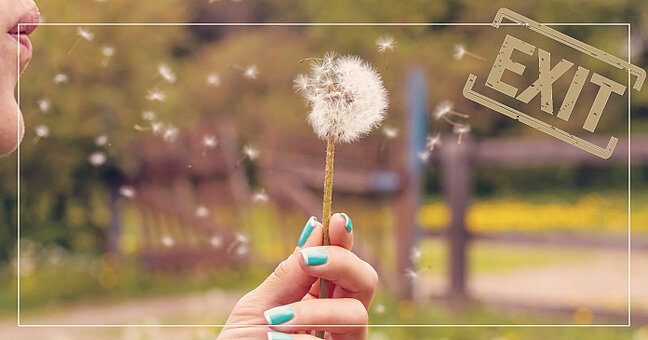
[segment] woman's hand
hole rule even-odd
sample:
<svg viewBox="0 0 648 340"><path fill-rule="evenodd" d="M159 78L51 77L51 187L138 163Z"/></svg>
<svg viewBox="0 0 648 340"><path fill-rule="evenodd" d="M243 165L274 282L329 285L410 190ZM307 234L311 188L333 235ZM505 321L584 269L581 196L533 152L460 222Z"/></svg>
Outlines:
<svg viewBox="0 0 648 340"><path fill-rule="evenodd" d="M272 339L276 340L293 339L318 339L313 335L315 330L326 331L326 339L367 339L368 310L378 283L378 276L373 268L350 251L353 244L353 226L351 220L344 214L336 214L331 217L329 233L331 246L322 246L322 225L313 217L307 222L294 252L276 268L272 274L258 287L244 296L236 305L218 339ZM328 299L317 299L319 292L319 278L330 280Z"/></svg>

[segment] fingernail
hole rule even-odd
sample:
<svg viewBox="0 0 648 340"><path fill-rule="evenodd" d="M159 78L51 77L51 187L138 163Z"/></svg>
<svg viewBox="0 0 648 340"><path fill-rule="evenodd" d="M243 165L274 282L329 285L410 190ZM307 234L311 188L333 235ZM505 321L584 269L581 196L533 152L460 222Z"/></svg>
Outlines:
<svg viewBox="0 0 648 340"><path fill-rule="evenodd" d="M346 213L339 213L344 216L346 222L345 225L346 230L350 233L353 229L353 225L351 220Z"/></svg>
<svg viewBox="0 0 648 340"><path fill-rule="evenodd" d="M267 335L268 336L268 340L292 340L293 338L290 334L275 332L268 332Z"/></svg>
<svg viewBox="0 0 648 340"><path fill-rule="evenodd" d="M298 241L298 246L301 247L306 241L313 230L315 226L315 222L317 221L316 217L312 216L308 220L305 225Z"/></svg>
<svg viewBox="0 0 648 340"><path fill-rule="evenodd" d="M268 324L273 325L279 324L287 321L293 318L295 314L294 308L290 306L278 306L280 307L275 307L265 311L264 316Z"/></svg>
<svg viewBox="0 0 648 340"><path fill-rule="evenodd" d="M300 251L300 253L303 259L305 264L310 265L319 265L324 263L328 260L328 255L326 251L322 249L316 248L307 248Z"/></svg>

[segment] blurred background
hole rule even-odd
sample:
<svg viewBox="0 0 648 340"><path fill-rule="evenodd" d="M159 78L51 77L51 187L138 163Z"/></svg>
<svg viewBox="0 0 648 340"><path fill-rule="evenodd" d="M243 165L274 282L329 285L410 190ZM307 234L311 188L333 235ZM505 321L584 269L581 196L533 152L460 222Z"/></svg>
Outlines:
<svg viewBox="0 0 648 340"><path fill-rule="evenodd" d="M21 324L223 324L239 297L259 284L294 248L303 225L311 214L320 218L325 144L316 138L305 119L309 108L293 88L293 80L309 66L298 61L333 51L361 56L381 73L391 101L384 125L357 143L337 146L333 211L346 211L355 223L356 253L375 267L382 280L370 312L372 324L583 325L626 324L628 320L628 286L632 284L632 328L371 328L370 339L648 339L648 229L648 92L627 88L623 96L612 94L594 134L581 128L599 87L587 82L568 122L539 111L539 97L525 104L483 85L507 33L552 53L552 67L562 58L628 86L628 74L519 26L488 26L501 6L542 22L631 23L631 62L645 69L648 61L648 4L638 1L531 1L526 3L451 1L202 1L53 0L39 3L44 23L143 22L193 23L169 26L43 25L32 36L36 56L21 79L20 102L27 126L21 152L0 160L0 338L14 339L214 339L219 328L15 328L19 261ZM477 75L474 90L603 147L612 135L620 139L611 159L603 160L464 98L462 91L469 73ZM624 25L555 25L551 27L626 60L628 56L628 28ZM486 23L481 25L206 26L213 22L339 22ZM527 66L523 78L507 72L503 79L521 91L538 78L538 51L530 56L515 52L514 59ZM554 110L562 103L576 66L553 84ZM628 218L632 221L632 278L628 283ZM628 144L632 140L631 195L628 186ZM632 105L632 139L628 132L628 94ZM20 222L20 262L17 258L17 218ZM18 162L20 166L20 198L17 190Z"/></svg>

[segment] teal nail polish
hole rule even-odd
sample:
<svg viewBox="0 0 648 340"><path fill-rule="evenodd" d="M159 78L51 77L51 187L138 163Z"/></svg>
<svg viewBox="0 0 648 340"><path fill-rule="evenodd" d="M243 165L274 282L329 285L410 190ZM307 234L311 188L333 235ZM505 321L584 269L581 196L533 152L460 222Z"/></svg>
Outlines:
<svg viewBox="0 0 648 340"><path fill-rule="evenodd" d="M281 306L277 307L264 311L264 316L268 324L273 325L279 324L287 321L293 318L295 314L294 308L289 306Z"/></svg>
<svg viewBox="0 0 648 340"><path fill-rule="evenodd" d="M315 222L317 221L316 217L312 216L308 220L305 225L298 241L298 246L301 247L306 241L313 230L315 226Z"/></svg>
<svg viewBox="0 0 648 340"><path fill-rule="evenodd" d="M345 227L349 233L352 232L353 228L353 225L351 220L346 213L341 213L345 218Z"/></svg>
<svg viewBox="0 0 648 340"><path fill-rule="evenodd" d="M325 250L317 248L307 248L300 251L305 264L310 265L318 265L322 264L326 262L328 258L328 254Z"/></svg>
<svg viewBox="0 0 648 340"><path fill-rule="evenodd" d="M268 340L293 340L293 338L290 334L275 332L267 332Z"/></svg>

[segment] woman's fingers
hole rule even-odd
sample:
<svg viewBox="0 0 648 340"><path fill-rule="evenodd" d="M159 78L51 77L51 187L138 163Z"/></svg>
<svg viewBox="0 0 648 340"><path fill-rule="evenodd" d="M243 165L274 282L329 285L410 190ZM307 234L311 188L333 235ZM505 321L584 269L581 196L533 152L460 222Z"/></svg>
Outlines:
<svg viewBox="0 0 648 340"><path fill-rule="evenodd" d="M378 284L378 275L371 265L364 261L348 250L335 246L321 246L305 248L299 251L301 268L308 275L331 281L336 287L334 291L333 298L344 297L354 298L360 300L368 309ZM311 288L310 293L314 296L318 296Z"/></svg>
<svg viewBox="0 0 648 340"><path fill-rule="evenodd" d="M353 246L353 224L350 218L344 213L337 213L333 215L332 214L329 226L329 239L331 245L338 246L346 249L351 250Z"/></svg>
<svg viewBox="0 0 648 340"><path fill-rule="evenodd" d="M293 334L277 332L268 332L267 335L267 339L270 340L319 340L321 339L317 337L312 335L302 334Z"/></svg>
<svg viewBox="0 0 648 340"><path fill-rule="evenodd" d="M368 314L363 304L359 300L348 298L338 299L318 299L306 300L270 309L264 312L264 316L269 326L278 332L291 333L303 331L318 330L329 332L336 339L365 339L367 335Z"/></svg>

